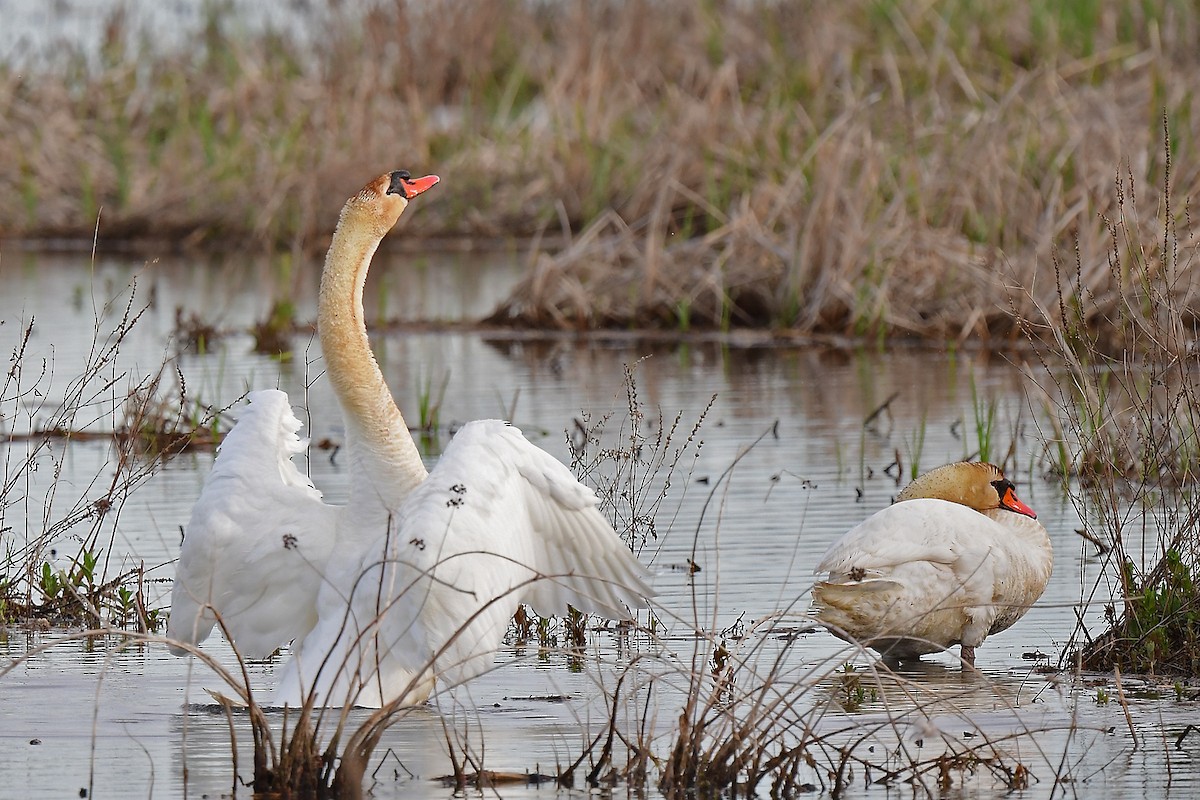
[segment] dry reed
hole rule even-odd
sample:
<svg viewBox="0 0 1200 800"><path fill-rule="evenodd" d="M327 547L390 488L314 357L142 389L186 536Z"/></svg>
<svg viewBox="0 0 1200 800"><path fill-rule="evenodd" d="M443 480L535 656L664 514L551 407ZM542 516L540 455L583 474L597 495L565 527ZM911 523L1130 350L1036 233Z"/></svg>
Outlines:
<svg viewBox="0 0 1200 800"><path fill-rule="evenodd" d="M1148 218L1141 213L1142 187L1128 170L1115 176L1115 214L1104 220L1110 240L1102 277L1090 272L1077 249L1072 263L1056 260L1055 299L1021 322L1040 357L1041 372L1031 375L1031 386L1040 383L1047 399L1046 460L1079 512L1088 549L1096 548L1102 568L1093 585L1084 588L1084 605L1104 608L1104 621L1096 633L1082 615L1064 651L1064 661L1076 661L1085 668L1141 673L1200 675L1200 501L1195 490L1200 462L1200 381L1196 367L1197 318L1193 307L1195 262L1200 244L1188 207L1181 203L1183 223L1177 223L1173 185L1174 150L1164 118L1162 200Z"/></svg>
<svg viewBox="0 0 1200 800"><path fill-rule="evenodd" d="M1192 194L1200 180L1194 152L1200 114L1193 100L1200 12L1181 4L1015 3L1005 0L931 6L914 0L832 3L648 2L395 2L316 6L300 24L323 32L310 42L272 32L243 33L227 7L214 3L202 36L164 52L126 16L113 16L92 60L77 46L0 69L0 237L86 236L103 205L105 237L158 237L184 244L302 246L325 238L345 193L382 164L440 172L446 181L407 236L533 237L567 244L562 253L538 244L532 273L493 317L516 324L561 326L770 326L855 334L960 337L1014 335L1005 286L1032 287L1035 300L1051 300L1050 253L1079 244L1083 272L1098 293L1107 287L1105 214L1113 214L1109 178L1120 163L1147 192L1139 208L1153 214L1163 163L1156 130L1164 109L1173 127L1177 195Z"/></svg>

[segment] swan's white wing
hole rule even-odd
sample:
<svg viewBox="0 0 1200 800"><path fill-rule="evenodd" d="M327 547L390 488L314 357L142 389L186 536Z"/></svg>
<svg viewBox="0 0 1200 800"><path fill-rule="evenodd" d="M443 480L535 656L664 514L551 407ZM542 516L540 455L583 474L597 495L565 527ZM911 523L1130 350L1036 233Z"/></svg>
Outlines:
<svg viewBox="0 0 1200 800"><path fill-rule="evenodd" d="M532 602L541 613L563 613L568 602L583 611L628 619L628 607L642 607L651 592L648 575L597 508L597 498L558 461L526 440L518 429L498 420L485 420L463 426L425 482L402 503L383 578L385 593L392 601L379 625L380 650L409 671L418 671L436 657L438 673L457 683L487 668L519 602Z"/></svg>
<svg viewBox="0 0 1200 800"><path fill-rule="evenodd" d="M192 645L207 638L219 614L240 651L248 657L264 657L283 644L308 632L316 621L315 603L324 565L333 547L338 509L325 504L315 486L297 470L290 458L305 448L297 433L302 424L293 414L284 391L269 390L250 393L248 406L223 442L186 529L173 590L168 637Z"/></svg>
<svg viewBox="0 0 1200 800"><path fill-rule="evenodd" d="M881 510L845 534L831 545L815 568L814 573L830 573L834 576L845 576L854 571L862 571L869 575L886 575L895 566L916 562L951 565L964 561L976 566L995 541L997 523L976 511L960 504L936 499L914 499L895 504Z"/></svg>

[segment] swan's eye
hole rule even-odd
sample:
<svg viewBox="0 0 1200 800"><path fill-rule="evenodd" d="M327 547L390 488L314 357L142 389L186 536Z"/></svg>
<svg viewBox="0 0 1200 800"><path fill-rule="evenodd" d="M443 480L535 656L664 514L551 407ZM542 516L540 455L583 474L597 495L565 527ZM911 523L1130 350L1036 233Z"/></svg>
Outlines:
<svg viewBox="0 0 1200 800"><path fill-rule="evenodd" d="M405 170L399 170L391 173L390 177L391 179L386 194L398 194L406 199L410 197L405 184L411 183L411 175L409 171Z"/></svg>

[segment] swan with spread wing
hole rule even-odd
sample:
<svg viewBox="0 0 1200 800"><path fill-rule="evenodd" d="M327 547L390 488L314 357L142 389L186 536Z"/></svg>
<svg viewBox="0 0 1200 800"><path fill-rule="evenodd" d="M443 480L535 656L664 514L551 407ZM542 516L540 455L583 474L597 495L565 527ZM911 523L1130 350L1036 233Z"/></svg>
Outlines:
<svg viewBox="0 0 1200 800"><path fill-rule="evenodd" d="M345 204L326 259L319 296L318 329L327 372L344 417L350 490L345 506L331 506L291 461L305 446L286 394L276 390L251 392L248 405L222 445L187 526L174 585L168 632L175 652L184 653L207 638L218 619L244 656L263 657L294 640L294 654L282 671L273 704L299 705L312 693L318 706L413 704L425 701L438 681L454 685L487 669L520 602L543 614L562 613L567 603L583 611L625 620L652 595L648 574L599 511L597 497L554 458L527 441L518 429L500 420L473 421L460 429L428 474L372 353L365 326L362 299L367 272L378 245L412 200L438 183L438 176L414 178L405 170L378 177Z"/></svg>

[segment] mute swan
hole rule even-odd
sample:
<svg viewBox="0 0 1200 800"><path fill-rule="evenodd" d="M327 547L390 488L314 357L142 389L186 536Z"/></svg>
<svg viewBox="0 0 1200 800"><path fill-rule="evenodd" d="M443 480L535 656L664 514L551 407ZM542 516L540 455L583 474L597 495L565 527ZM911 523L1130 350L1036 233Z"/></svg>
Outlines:
<svg viewBox="0 0 1200 800"><path fill-rule="evenodd" d="M414 179L404 170L380 176L345 204L324 265L319 296L318 328L327 370L345 421L350 491L345 507L330 506L290 459L305 448L297 434L301 426L282 391L257 391L221 447L188 523L174 584L168 634L178 655L208 636L219 615L234 643L246 657L263 657L295 639L295 651L280 678L272 704L300 705L311 690L318 706L413 704L425 701L437 680L460 682L486 669L520 601L543 614L561 613L568 603L583 611L623 619L652 593L644 570L597 508L598 498L554 458L528 442L516 428L495 419L470 423L458 431L432 472L428 473L371 352L361 298L372 255L412 199L440 181L436 175Z"/></svg>
<svg viewBox="0 0 1200 800"><path fill-rule="evenodd" d="M814 572L829 574L812 589L819 620L836 636L870 646L892 659L910 659L960 644L963 662L974 665L975 649L989 636L1014 624L1042 594L1052 572L1053 551L1045 528L1036 521L1036 514L1016 497L1013 485L995 465L977 462L959 462L934 469L906 486L895 502L852 529L829 547Z"/></svg>

